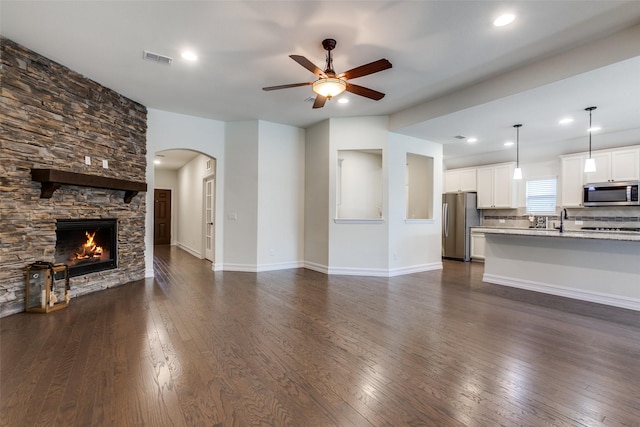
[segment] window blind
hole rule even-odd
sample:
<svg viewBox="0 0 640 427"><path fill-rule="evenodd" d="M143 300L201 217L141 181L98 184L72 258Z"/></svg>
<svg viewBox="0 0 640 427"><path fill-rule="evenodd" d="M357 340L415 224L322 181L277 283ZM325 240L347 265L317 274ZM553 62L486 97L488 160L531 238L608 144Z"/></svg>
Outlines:
<svg viewBox="0 0 640 427"><path fill-rule="evenodd" d="M527 213L540 214L546 214L555 213L556 209L557 178L548 179L526 180L526 209Z"/></svg>

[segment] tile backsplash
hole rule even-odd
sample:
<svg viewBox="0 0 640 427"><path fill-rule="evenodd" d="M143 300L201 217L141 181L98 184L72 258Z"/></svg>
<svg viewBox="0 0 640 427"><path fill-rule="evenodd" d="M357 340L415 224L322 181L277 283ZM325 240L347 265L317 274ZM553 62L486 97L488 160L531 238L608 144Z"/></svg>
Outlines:
<svg viewBox="0 0 640 427"><path fill-rule="evenodd" d="M593 227L640 228L640 207L624 207L567 208L568 218L565 222L565 226L567 230L579 230L583 227ZM481 224L484 226L495 226L509 228L526 228L530 227L531 223L524 207L514 209L488 209L482 210L482 215ZM546 215L538 215L538 217L546 217L549 229L559 225L561 208L558 208L557 213ZM582 220L582 224L578 223Z"/></svg>

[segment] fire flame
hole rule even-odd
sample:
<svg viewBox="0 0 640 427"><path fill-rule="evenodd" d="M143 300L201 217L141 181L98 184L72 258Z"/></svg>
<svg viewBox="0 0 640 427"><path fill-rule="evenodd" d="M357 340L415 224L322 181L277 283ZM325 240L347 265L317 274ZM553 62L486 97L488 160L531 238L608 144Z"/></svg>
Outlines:
<svg viewBox="0 0 640 427"><path fill-rule="evenodd" d="M76 253L76 259L88 259L101 258L103 250L102 246L98 246L94 243L94 239L96 232L91 233L85 232L87 239L86 243L81 247L82 252Z"/></svg>

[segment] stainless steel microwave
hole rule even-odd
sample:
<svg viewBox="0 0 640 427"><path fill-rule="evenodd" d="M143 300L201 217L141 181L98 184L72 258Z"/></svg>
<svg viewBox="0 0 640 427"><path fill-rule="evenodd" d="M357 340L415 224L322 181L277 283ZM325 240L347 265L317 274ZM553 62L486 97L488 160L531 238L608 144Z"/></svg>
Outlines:
<svg viewBox="0 0 640 427"><path fill-rule="evenodd" d="M628 181L624 182L615 182L593 183L584 185L583 190L583 205L588 207L593 206L640 206L639 195L639 189L640 181Z"/></svg>

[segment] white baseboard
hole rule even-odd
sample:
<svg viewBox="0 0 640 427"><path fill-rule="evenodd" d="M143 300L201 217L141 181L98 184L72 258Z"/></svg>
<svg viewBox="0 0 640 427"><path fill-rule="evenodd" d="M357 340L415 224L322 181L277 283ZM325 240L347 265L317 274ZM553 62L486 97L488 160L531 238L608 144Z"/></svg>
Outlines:
<svg viewBox="0 0 640 427"><path fill-rule="evenodd" d="M265 264L257 265L241 264L225 263L222 270L227 271L252 272L259 272L274 271L279 270L301 268L305 265L301 262L284 262L282 263Z"/></svg>
<svg viewBox="0 0 640 427"><path fill-rule="evenodd" d="M325 265L323 265L308 261L304 261L303 266L304 268L315 271L325 274L328 274L328 267Z"/></svg>
<svg viewBox="0 0 640 427"><path fill-rule="evenodd" d="M389 277L391 277L422 272L437 270L441 270L443 267L442 262L436 262L434 263L417 265L398 268L392 269L389 270Z"/></svg>
<svg viewBox="0 0 640 427"><path fill-rule="evenodd" d="M201 254L201 252L191 248L181 243L177 243L176 246L184 250L194 256L200 259L203 259L203 256Z"/></svg>
<svg viewBox="0 0 640 427"><path fill-rule="evenodd" d="M223 271L249 272L257 272L257 267L254 265L243 264L225 263L223 267Z"/></svg>
<svg viewBox="0 0 640 427"><path fill-rule="evenodd" d="M608 305L638 311L640 311L640 300L633 298L596 292L564 287L557 285L524 280L488 274L483 274L483 281L490 283L550 294L574 299Z"/></svg>
<svg viewBox="0 0 640 427"><path fill-rule="evenodd" d="M287 269L293 269L305 267L303 262L293 262L286 262L280 263L264 264L258 265L257 270L259 272L267 271L271 271Z"/></svg>
<svg viewBox="0 0 640 427"><path fill-rule="evenodd" d="M438 262L434 263L417 265L393 269L354 268L338 267L331 267L307 261L302 262L294 262L254 265L225 263L221 270L228 271L251 272L261 272L287 269L304 268L329 275L346 275L359 276L382 277L390 277L442 269L442 263ZM214 271L221 271L216 268Z"/></svg>
<svg viewBox="0 0 640 427"><path fill-rule="evenodd" d="M351 275L377 277L391 277L427 271L442 269L442 262L436 262L436 263L417 265L404 267L393 269L354 268L329 267L328 275Z"/></svg>
<svg viewBox="0 0 640 427"><path fill-rule="evenodd" d="M155 277L155 273L153 268L149 269L146 269L145 272L145 278L151 278Z"/></svg>

